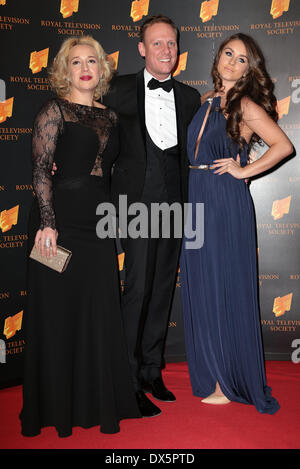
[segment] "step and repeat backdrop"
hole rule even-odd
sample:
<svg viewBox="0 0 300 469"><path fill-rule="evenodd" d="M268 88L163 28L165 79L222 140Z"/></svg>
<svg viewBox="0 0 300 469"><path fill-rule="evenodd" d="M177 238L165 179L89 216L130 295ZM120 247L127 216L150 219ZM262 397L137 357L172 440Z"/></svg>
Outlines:
<svg viewBox="0 0 300 469"><path fill-rule="evenodd" d="M137 50L139 27L147 16L161 13L171 17L178 26L180 33L180 57L174 75L176 79L197 89L202 94L212 87L210 74L213 58L221 42L230 35L241 32L252 35L259 43L265 55L269 72L274 82L281 128L287 133L295 147L295 155L275 170L252 181L250 187L256 209L261 320L266 358L299 361L300 353L300 267L299 263L300 239L300 169L299 165L300 137L300 69L299 52L300 30L300 0L133 0L60 0L36 1L0 0L0 37L1 43L0 76L0 266L0 387L22 383L22 365L26 344L23 327L26 310L26 279L27 223L33 192L31 176L31 137L34 117L42 104L52 96L47 77L47 68L57 52L63 39L89 34L99 41L114 62L116 73L123 74L136 72L145 65ZM180 296L180 266L166 341L166 362L185 360L184 336ZM124 254L119 246L119 264L121 283L125 279ZM250 156L257 159L266 148L258 147Z"/></svg>

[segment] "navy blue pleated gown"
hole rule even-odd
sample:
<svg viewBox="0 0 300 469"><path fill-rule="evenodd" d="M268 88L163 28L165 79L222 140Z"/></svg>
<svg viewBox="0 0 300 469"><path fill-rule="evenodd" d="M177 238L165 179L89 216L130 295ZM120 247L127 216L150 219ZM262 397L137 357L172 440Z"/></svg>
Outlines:
<svg viewBox="0 0 300 469"><path fill-rule="evenodd" d="M206 397L213 393L218 382L223 392L230 401L254 405L259 412L273 414L279 409L279 404L271 395L271 390L266 384L257 288L256 241L253 203L247 184L226 173L222 175L214 174L213 170L190 169L189 184L189 201L193 208L190 212L194 229L196 225L196 203L204 203L204 242L202 247L197 249L187 248L186 241L192 241L185 236L183 242L181 261L181 286L187 358L193 394L197 396ZM198 153L195 158L196 141L209 103L205 102L193 119L188 130L188 153L190 165L210 164L216 159L238 156L238 148L226 134L226 120L219 108L220 98L215 96L200 142ZM239 153L242 167L247 164L247 146Z"/></svg>

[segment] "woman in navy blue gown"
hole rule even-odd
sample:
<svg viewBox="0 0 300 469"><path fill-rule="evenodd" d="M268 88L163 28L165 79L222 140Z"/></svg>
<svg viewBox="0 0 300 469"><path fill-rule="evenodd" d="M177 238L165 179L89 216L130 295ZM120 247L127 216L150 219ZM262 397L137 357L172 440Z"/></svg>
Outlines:
<svg viewBox="0 0 300 469"><path fill-rule="evenodd" d="M259 412L273 414L280 408L277 400L271 396L271 389L267 386L265 373L257 291L256 241L253 203L245 180L271 168L293 151L292 144L277 125L276 100L273 94L273 85L265 68L263 56L258 46L248 35L237 34L224 41L216 56L212 70L214 89L203 96L202 105L188 128L188 150L190 167L189 198L192 208L190 215L194 229L196 222L196 204L204 203L204 242L201 248L194 249L191 239L184 238L181 260L182 294L187 357L193 394L205 398L201 401L210 404L225 404L231 401L254 405ZM270 147L258 161L248 164L248 154L252 145L261 139Z"/></svg>

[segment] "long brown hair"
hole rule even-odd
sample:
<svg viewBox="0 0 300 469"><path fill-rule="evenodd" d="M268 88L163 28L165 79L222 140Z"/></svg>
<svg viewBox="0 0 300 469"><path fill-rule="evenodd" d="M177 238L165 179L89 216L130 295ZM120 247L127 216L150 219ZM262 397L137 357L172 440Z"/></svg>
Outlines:
<svg viewBox="0 0 300 469"><path fill-rule="evenodd" d="M238 33L226 39L220 46L214 61L211 73L214 85L215 92L221 92L223 87L222 80L217 69L220 57L223 50L231 40L238 40L242 41L246 48L248 61L248 70L245 76L241 77L228 92L224 112L228 116L227 123L227 134L231 137L233 141L239 144L240 149L244 147L245 142L240 133L240 124L242 120L241 98L246 96L253 100L256 104L260 105L275 122L279 119L276 109L277 102L273 93L274 85L266 69L264 57L260 48L256 42L248 35L242 33ZM249 149L257 142L261 141L258 135L253 134L249 145Z"/></svg>

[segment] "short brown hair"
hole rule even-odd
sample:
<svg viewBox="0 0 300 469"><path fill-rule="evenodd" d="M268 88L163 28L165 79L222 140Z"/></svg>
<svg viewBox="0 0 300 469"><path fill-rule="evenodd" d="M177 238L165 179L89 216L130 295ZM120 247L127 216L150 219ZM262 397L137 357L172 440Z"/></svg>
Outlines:
<svg viewBox="0 0 300 469"><path fill-rule="evenodd" d="M179 36L179 32L177 27L173 21L168 17L163 15L155 15L157 16L152 16L147 18L143 23L141 27L139 36L140 40L140 42L144 42L145 34L146 30L151 26L154 24L160 23L164 23L169 25L175 30L177 41Z"/></svg>

